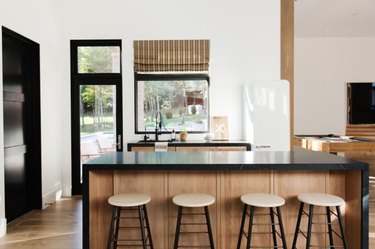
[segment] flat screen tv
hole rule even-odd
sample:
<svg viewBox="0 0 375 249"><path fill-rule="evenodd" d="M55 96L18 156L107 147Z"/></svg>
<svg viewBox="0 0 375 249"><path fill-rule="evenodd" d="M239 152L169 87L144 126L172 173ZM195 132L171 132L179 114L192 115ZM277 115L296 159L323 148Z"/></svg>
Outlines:
<svg viewBox="0 0 375 249"><path fill-rule="evenodd" d="M348 106L348 124L375 124L375 82L369 82L367 83L347 83L347 96L348 96L347 100Z"/></svg>

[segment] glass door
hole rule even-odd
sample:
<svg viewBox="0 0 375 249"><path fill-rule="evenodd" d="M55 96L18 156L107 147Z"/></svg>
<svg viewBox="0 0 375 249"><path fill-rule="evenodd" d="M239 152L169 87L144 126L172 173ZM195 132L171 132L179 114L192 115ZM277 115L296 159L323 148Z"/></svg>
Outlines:
<svg viewBox="0 0 375 249"><path fill-rule="evenodd" d="M77 195L82 193L82 185L83 181L82 168L84 163L110 152L117 151L122 151L122 84L121 61L121 40L71 40L71 107L72 157L72 194Z"/></svg>
<svg viewBox="0 0 375 249"><path fill-rule="evenodd" d="M80 183L82 183L82 165L89 160L93 159L112 151L121 150L121 135L118 135L117 130L117 121L116 89L116 85L80 85L79 88L79 112L80 134Z"/></svg>
<svg viewBox="0 0 375 249"><path fill-rule="evenodd" d="M110 152L118 151L122 151L122 141L121 92L118 88L122 88L117 84L105 84L101 83L93 84L89 84L82 83L76 85L73 96L72 111L74 115L72 119L73 126L72 133L72 194L81 194L82 184L82 165L88 161L96 158Z"/></svg>

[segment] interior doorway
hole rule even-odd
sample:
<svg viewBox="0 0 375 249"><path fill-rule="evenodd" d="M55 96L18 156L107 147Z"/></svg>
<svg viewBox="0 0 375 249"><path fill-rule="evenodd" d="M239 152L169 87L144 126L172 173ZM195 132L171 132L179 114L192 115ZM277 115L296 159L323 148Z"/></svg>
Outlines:
<svg viewBox="0 0 375 249"><path fill-rule="evenodd" d="M4 138L4 157L5 179L5 214L8 222L9 222L33 209L40 209L42 205L41 188L41 142L40 119L40 90L39 45L33 41L2 26L3 80L3 106Z"/></svg>

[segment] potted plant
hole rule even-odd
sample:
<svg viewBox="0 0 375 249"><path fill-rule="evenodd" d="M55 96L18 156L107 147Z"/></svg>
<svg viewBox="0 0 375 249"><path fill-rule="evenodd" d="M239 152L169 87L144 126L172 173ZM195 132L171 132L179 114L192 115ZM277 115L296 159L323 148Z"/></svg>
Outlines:
<svg viewBox="0 0 375 249"><path fill-rule="evenodd" d="M180 140L182 141L186 141L187 139L187 134L188 136L187 129L185 128L183 128L180 133Z"/></svg>

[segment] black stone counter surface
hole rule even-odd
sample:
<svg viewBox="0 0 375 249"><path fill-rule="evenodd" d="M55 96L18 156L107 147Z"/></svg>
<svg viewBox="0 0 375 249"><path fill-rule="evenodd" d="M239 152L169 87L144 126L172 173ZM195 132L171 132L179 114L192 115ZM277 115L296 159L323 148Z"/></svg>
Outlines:
<svg viewBox="0 0 375 249"><path fill-rule="evenodd" d="M368 164L361 162L348 159L334 155L320 152L305 151L285 152L268 152L252 151L230 152L215 152L205 151L203 152L113 152L89 161L84 164L84 171L89 170L361 170L368 171Z"/></svg>
<svg viewBox="0 0 375 249"><path fill-rule="evenodd" d="M168 146L183 147L205 147L214 146L218 147L223 146L223 147L228 146L245 146L248 151L252 150L251 149L251 144L247 142L243 141L207 141L199 140L193 141L195 140L191 140L189 141L165 141L163 142L168 142ZM128 142L127 147L128 151L131 151L132 146L133 147L145 147L154 146L155 142L151 141L140 141L136 142Z"/></svg>

